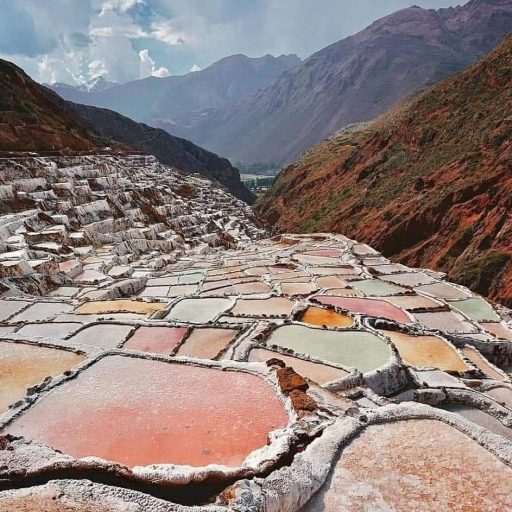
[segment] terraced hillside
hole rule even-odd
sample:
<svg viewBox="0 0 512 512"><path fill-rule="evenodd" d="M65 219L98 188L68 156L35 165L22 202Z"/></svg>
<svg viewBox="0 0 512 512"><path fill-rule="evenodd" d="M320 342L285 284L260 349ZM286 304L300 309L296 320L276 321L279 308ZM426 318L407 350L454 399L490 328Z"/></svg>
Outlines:
<svg viewBox="0 0 512 512"><path fill-rule="evenodd" d="M484 59L464 72L413 98L371 124L348 129L323 142L281 173L271 189L257 204L256 210L280 230L300 232L327 231L340 232L370 243L394 260L416 266L424 266L446 271L451 279L507 304L512 304L512 174L512 36L508 38Z"/></svg>

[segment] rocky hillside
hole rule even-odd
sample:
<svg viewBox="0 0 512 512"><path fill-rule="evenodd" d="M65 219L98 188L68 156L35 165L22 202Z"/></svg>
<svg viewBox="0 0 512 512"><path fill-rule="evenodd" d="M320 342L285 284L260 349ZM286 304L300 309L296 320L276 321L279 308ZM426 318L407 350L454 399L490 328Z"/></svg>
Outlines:
<svg viewBox="0 0 512 512"><path fill-rule="evenodd" d="M414 7L402 10L377 21L360 33L342 40L320 51L285 73L274 83L237 103L204 112L174 117L171 124L164 121L160 124L172 133L189 139L234 161L280 165L290 163L304 151L341 128L349 124L373 119L410 94L433 84L466 67L495 47L512 29L512 0L472 0L461 7L437 10L430 10Z"/></svg>
<svg viewBox="0 0 512 512"><path fill-rule="evenodd" d="M512 110L512 35L483 60L462 73L419 95L370 125L344 131L319 145L281 173L271 190L258 203L256 210L281 230L304 231L337 231L368 242L396 260L412 265L429 267L448 272L450 278L512 306Z"/></svg>
<svg viewBox="0 0 512 512"><path fill-rule="evenodd" d="M172 76L164 78L151 77L115 86L87 91L61 84L54 84L53 89L65 99L75 102L114 110L141 122L167 122L172 129L173 117L193 111L223 106L227 103L236 101L271 83L286 70L297 65L300 61L296 55L274 57L269 55L259 58L250 58L244 55L234 55L222 59L203 70L180 76Z"/></svg>
<svg viewBox="0 0 512 512"><path fill-rule="evenodd" d="M249 203L253 202L255 197L244 185L241 181L238 169L234 168L229 161L198 146L187 140L172 136L162 129L153 128L145 124L136 122L116 112L110 110L88 106L68 103L79 116L87 121L98 133L107 138L113 139L139 151L156 156L164 164L169 165L185 171L196 172L215 179L221 183L235 196Z"/></svg>
<svg viewBox="0 0 512 512"><path fill-rule="evenodd" d="M101 143L95 135L90 126L77 116L59 96L36 83L18 67L6 61L0 60L0 151L47 151L67 149L78 151L93 149Z"/></svg>

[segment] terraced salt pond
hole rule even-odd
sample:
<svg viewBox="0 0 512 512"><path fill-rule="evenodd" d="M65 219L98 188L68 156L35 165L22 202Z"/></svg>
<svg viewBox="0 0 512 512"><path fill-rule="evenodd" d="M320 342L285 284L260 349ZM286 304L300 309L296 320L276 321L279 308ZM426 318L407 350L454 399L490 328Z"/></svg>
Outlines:
<svg viewBox="0 0 512 512"><path fill-rule="evenodd" d="M417 368L428 367L437 368L446 371L466 372L470 369L462 359L457 352L447 341L435 336L413 336L397 331L379 330L379 332L390 339L398 350L405 363Z"/></svg>
<svg viewBox="0 0 512 512"><path fill-rule="evenodd" d="M0 342L0 413L4 412L9 405L23 398L28 388L40 383L48 376L57 376L85 361L85 356L74 352L22 343Z"/></svg>
<svg viewBox="0 0 512 512"><path fill-rule="evenodd" d="M261 377L245 373L116 355L105 357L83 371L78 376L53 390L7 427L7 432L43 442L59 450L78 458L92 455L132 467L159 463L201 466L212 464L239 466L250 452L266 445L268 432L288 425L288 417L283 403L269 384Z"/></svg>
<svg viewBox="0 0 512 512"><path fill-rule="evenodd" d="M75 311L76 314L85 315L93 314L124 313L122 312L137 314L146 316L150 316L166 307L166 303L160 302L150 302L130 300L117 300L113 301L96 301L86 302L79 306Z"/></svg>
<svg viewBox="0 0 512 512"><path fill-rule="evenodd" d="M272 297L268 299L238 299L235 305L229 313L233 315L243 315L266 316L271 315L286 316L290 315L295 305L295 302L287 298L281 297Z"/></svg>
<svg viewBox="0 0 512 512"><path fill-rule="evenodd" d="M159 327L139 326L128 340L123 346L124 349L134 350L146 352L165 354L170 354L181 341L189 329L185 327Z"/></svg>
<svg viewBox="0 0 512 512"><path fill-rule="evenodd" d="M439 421L433 420L408 420L370 426L343 448L324 486L300 511L305 512L372 511L409 511L434 512L451 510L466 511L512 510L512 469L465 434Z"/></svg>
<svg viewBox="0 0 512 512"><path fill-rule="evenodd" d="M465 418L496 434L500 435L512 441L512 430L508 428L497 419L483 411L477 408L465 405L457 404L445 404L438 407L442 409L459 414Z"/></svg>
<svg viewBox="0 0 512 512"><path fill-rule="evenodd" d="M494 368L474 347L467 345L462 349L465 356L470 360L489 378L501 381L506 379L506 375L500 371Z"/></svg>
<svg viewBox="0 0 512 512"><path fill-rule="evenodd" d="M403 310L384 300L359 298L319 295L314 297L319 303L330 305L344 309L350 312L362 314L375 317L383 318L401 323L411 323L411 319Z"/></svg>
<svg viewBox="0 0 512 512"><path fill-rule="evenodd" d="M450 306L466 315L471 319L477 321L499 321L499 317L490 306L487 302L479 298L471 298L463 300L451 302Z"/></svg>
<svg viewBox="0 0 512 512"><path fill-rule="evenodd" d="M49 320L55 318L58 314L67 313L73 310L73 306L67 303L51 302L37 302L20 312L10 319L10 323L21 322L29 322Z"/></svg>
<svg viewBox="0 0 512 512"><path fill-rule="evenodd" d="M166 317L167 320L180 322L193 323L206 323L212 321L220 314L229 308L233 303L232 299L222 298L205 298L203 299L183 299L173 306L170 312Z"/></svg>
<svg viewBox="0 0 512 512"><path fill-rule="evenodd" d="M309 361L264 349L257 348L250 351L248 360L251 362L266 362L272 359L276 358L282 361L288 366L292 367L297 373L314 381L322 385L335 380L341 379L349 375L347 371L324 364Z"/></svg>
<svg viewBox="0 0 512 512"><path fill-rule="evenodd" d="M16 333L23 336L36 337L45 337L59 339L63 339L81 327L81 324L76 322L50 322L48 323L37 323L24 325L16 331Z"/></svg>
<svg viewBox="0 0 512 512"><path fill-rule="evenodd" d="M102 323L88 326L75 334L70 338L70 342L81 344L95 346L104 349L109 349L118 347L124 342L134 327L127 325Z"/></svg>
<svg viewBox="0 0 512 512"><path fill-rule="evenodd" d="M326 309L317 307L310 306L306 310L301 318L301 321L310 325L322 327L322 326L340 328L346 328L354 326L354 321L350 316Z"/></svg>
<svg viewBox="0 0 512 512"><path fill-rule="evenodd" d="M203 359L216 359L228 346L236 337L240 331L236 329L210 328L196 328L189 335L184 342L179 348L176 353L177 356L184 356Z"/></svg>
<svg viewBox="0 0 512 512"><path fill-rule="evenodd" d="M391 295L395 295L403 292L407 290L399 286L393 284L387 283L378 279L365 279L367 280L356 281L352 281L350 284L368 296L375 297Z"/></svg>
<svg viewBox="0 0 512 512"><path fill-rule="evenodd" d="M356 368L363 372L371 371L382 366L387 363L391 355L391 351L384 341L370 333L361 331L328 331L310 328L300 325L287 325L278 328L272 332L266 343L267 347L276 346L293 351L298 354L304 354L313 358L352 368Z"/></svg>

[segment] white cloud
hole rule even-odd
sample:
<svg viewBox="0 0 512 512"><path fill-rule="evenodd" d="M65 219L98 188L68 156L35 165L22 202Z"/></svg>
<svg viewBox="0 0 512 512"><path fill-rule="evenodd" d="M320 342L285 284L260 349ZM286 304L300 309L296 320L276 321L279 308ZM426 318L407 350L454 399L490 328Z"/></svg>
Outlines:
<svg viewBox="0 0 512 512"><path fill-rule="evenodd" d="M93 60L88 64L89 76L92 79L97 78L101 76L105 76L108 74L108 70L105 64L102 60Z"/></svg>
<svg viewBox="0 0 512 512"><path fill-rule="evenodd" d="M157 68L155 61L151 57L148 49L144 49L139 52L140 64L140 77L143 78L150 76L158 77L161 78L169 76L169 72L167 68L163 67Z"/></svg>
<svg viewBox="0 0 512 512"><path fill-rule="evenodd" d="M169 45L183 45L186 41L184 32L176 31L170 22L160 21L152 23L150 36Z"/></svg>
<svg viewBox="0 0 512 512"><path fill-rule="evenodd" d="M100 17L104 15L109 11L118 11L123 13L127 12L131 9L137 5L144 5L146 0L107 0L102 4L100 13L99 14Z"/></svg>
<svg viewBox="0 0 512 512"><path fill-rule="evenodd" d="M195 64L190 68L190 72L195 72L200 71L203 69L200 67L196 64Z"/></svg>

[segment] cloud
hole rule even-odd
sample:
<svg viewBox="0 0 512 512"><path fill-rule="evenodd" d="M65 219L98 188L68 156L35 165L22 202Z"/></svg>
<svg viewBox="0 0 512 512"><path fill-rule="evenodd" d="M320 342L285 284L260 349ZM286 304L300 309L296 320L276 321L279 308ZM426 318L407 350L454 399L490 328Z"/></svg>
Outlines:
<svg viewBox="0 0 512 512"><path fill-rule="evenodd" d="M67 0L0 0L2 9L0 19L0 56L16 62L38 81L46 82L54 80L80 84L101 75L107 80L120 83L146 76L166 76L171 68L173 73L185 73L205 67L225 56L240 53L255 57L269 53L274 55L296 53L303 57L366 26L376 19L411 4L412 0L360 0L356 2L341 2L337 0ZM466 0L415 0L421 7L435 8L458 4ZM143 63L140 52L145 50L147 54Z"/></svg>
<svg viewBox="0 0 512 512"><path fill-rule="evenodd" d="M138 5L145 5L145 0L107 0L102 4L101 9L99 15L100 17L104 15L109 11L115 11L125 13L136 7Z"/></svg>
<svg viewBox="0 0 512 512"><path fill-rule="evenodd" d="M106 77L104 76L108 75L108 70L105 64L102 60L95 60L93 61L92 61L88 64L89 76L92 79L97 78L101 76Z"/></svg>
<svg viewBox="0 0 512 512"><path fill-rule="evenodd" d="M144 49L139 52L140 64L140 77L143 78L150 76L158 77L161 78L169 76L169 72L167 68L163 67L157 68L155 61L151 57L148 49Z"/></svg>
<svg viewBox="0 0 512 512"><path fill-rule="evenodd" d="M57 47L57 41L42 31L38 30L29 11L16 4L7 2L6 4L2 3L2 8L0 18L0 52L11 55L22 55L30 57L35 57L51 51Z"/></svg>
<svg viewBox="0 0 512 512"><path fill-rule="evenodd" d="M177 32L171 23L163 21L157 21L159 22L154 22L151 26L150 36L169 45L183 45L186 41L185 36L183 32Z"/></svg>

